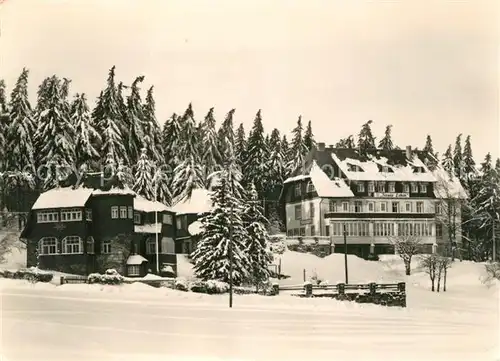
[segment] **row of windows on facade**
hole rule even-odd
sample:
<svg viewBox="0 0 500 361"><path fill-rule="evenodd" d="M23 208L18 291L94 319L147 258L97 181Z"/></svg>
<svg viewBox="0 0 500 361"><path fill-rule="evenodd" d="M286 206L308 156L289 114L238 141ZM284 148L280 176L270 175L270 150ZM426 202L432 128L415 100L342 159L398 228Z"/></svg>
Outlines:
<svg viewBox="0 0 500 361"><path fill-rule="evenodd" d="M387 188L387 192L391 193L395 193L395 182L388 182L386 188L386 182L368 182L368 193L374 193L376 188L378 193L385 193ZM410 191L415 194L418 193L427 194L427 183L403 183L403 193L410 193ZM357 192L364 193L365 191L365 182L358 182L356 186L357 186ZM308 182L306 189L307 194L316 191L312 182ZM302 189L300 183L295 185L295 196L300 196Z"/></svg>
<svg viewBox="0 0 500 361"><path fill-rule="evenodd" d="M325 236L342 236L345 224L346 236L367 237L373 236L378 237L405 236L432 237L432 222L373 222L373 230L370 232L370 222L366 221L364 222L333 222L325 227ZM287 230L287 236L292 237L318 236L315 226L311 225L306 233L305 227L296 228ZM435 222L435 237L442 237L443 231L442 224Z"/></svg>
<svg viewBox="0 0 500 361"><path fill-rule="evenodd" d="M79 209L67 209L59 211L39 211L37 214L37 223L49 223L61 221L83 221L83 212ZM134 224L141 224L141 214L138 212L134 212L133 207L121 206L111 206L111 219L134 219ZM173 216L170 214L162 214L162 223L171 225L173 222ZM85 209L86 219L88 221L92 221L92 209ZM183 228L183 223L181 218L179 216L176 221L177 228Z"/></svg>
<svg viewBox="0 0 500 361"><path fill-rule="evenodd" d="M82 254L84 253L84 246L82 238L78 236L66 236L60 241L60 246L57 237L45 237L40 240L38 249L39 255L52 255L61 254L65 255ZM172 238L165 238L161 240L161 249L163 254L171 254L175 253L175 244ZM146 254L149 255L157 254L156 241L151 238L146 241ZM89 236L86 241L86 250L87 254L95 254L95 242L92 236ZM101 254L112 254L112 245L111 241L103 241L101 244Z"/></svg>
<svg viewBox="0 0 500 361"><path fill-rule="evenodd" d="M359 201L350 204L349 202L339 202L331 200L329 204L329 212L338 212L361 213L365 210L367 212L376 212L375 207L375 202L368 202L367 207L363 207L363 202ZM404 207L402 211L406 213L424 213L425 210L423 201L417 201L414 208L412 202L405 202ZM298 220L303 219L303 205L295 205L295 219ZM389 212L388 202L377 202L377 211L382 212ZM313 219L315 215L315 204L310 201L308 213L306 218ZM400 204L401 202L391 202L391 209L393 213L401 213ZM436 203L435 207L435 211L438 215L441 212L439 203ZM340 206L337 204L340 203Z"/></svg>

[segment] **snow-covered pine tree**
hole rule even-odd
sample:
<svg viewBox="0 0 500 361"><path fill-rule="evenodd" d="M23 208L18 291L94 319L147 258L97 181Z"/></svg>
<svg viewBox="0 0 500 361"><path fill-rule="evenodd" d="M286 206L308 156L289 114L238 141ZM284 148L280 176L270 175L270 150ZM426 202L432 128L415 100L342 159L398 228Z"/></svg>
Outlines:
<svg viewBox="0 0 500 361"><path fill-rule="evenodd" d="M336 149L337 148L354 149L356 147L353 135L349 135L347 138L343 138L338 141L336 145Z"/></svg>
<svg viewBox="0 0 500 361"><path fill-rule="evenodd" d="M115 65L109 71L107 82L107 86L102 92L92 113L93 122L96 129L102 137L101 155L112 156L117 165L121 159L127 165L129 161L122 131L125 127L118 100L117 92L117 88L115 84Z"/></svg>
<svg viewBox="0 0 500 361"><path fill-rule="evenodd" d="M5 157L5 151L6 147L5 146L6 132L8 125L7 103L6 94L6 89L4 80L0 78L0 159L1 157L0 164L0 171L3 171L3 160Z"/></svg>
<svg viewBox="0 0 500 361"><path fill-rule="evenodd" d="M75 128L75 137L74 141L75 145L75 162L76 166L79 171L83 165L87 169L91 169L96 167L96 165L100 158L100 154L96 145L101 144L101 137L91 123L91 114L87 102L85 94L76 94L75 98L71 106L70 117L70 122Z"/></svg>
<svg viewBox="0 0 500 361"><path fill-rule="evenodd" d="M228 159L229 156L235 152L235 134L234 129L233 120L235 109L231 109L226 115L224 120L219 129L217 134L218 140L219 150L221 155L224 159Z"/></svg>
<svg viewBox="0 0 500 361"><path fill-rule="evenodd" d="M463 172L464 176L463 179L466 185L471 181L477 176L477 171L475 162L473 157L471 145L471 137L472 136L468 135L465 140L463 155L463 161L464 167Z"/></svg>
<svg viewBox="0 0 500 361"><path fill-rule="evenodd" d="M379 143L379 148L384 150L386 151L390 151L394 149L394 145L392 139L392 125L387 125L386 127L384 136Z"/></svg>
<svg viewBox="0 0 500 361"><path fill-rule="evenodd" d="M495 169L498 175L499 173L500 175L500 158L497 158L495 164Z"/></svg>
<svg viewBox="0 0 500 361"><path fill-rule="evenodd" d="M0 79L0 115L7 113L7 102L6 87L4 79Z"/></svg>
<svg viewBox="0 0 500 361"><path fill-rule="evenodd" d="M146 152L148 147L145 141L144 126L144 121L145 117L143 111L143 107L140 92L139 83L144 82L144 76L138 76L133 82L131 86L131 92L127 99L127 138L128 139L127 146L127 157L132 164L136 164L140 156L142 156L142 149L146 147Z"/></svg>
<svg viewBox="0 0 500 361"><path fill-rule="evenodd" d="M243 224L246 230L245 245L245 252L250 265L249 274L253 284L258 285L268 280L270 274L268 266L272 263L273 259L272 254L268 252L269 235L266 228L269 222L264 216L255 186L252 183L248 192L248 197L242 215Z"/></svg>
<svg viewBox="0 0 500 361"><path fill-rule="evenodd" d="M162 137L161 130L156 117L156 107L153 92L153 86L151 86L147 92L145 103L143 106L144 122L144 131L145 137L143 143L145 143L150 159L156 164L163 164Z"/></svg>
<svg viewBox="0 0 500 361"><path fill-rule="evenodd" d="M236 132L235 143L235 152L236 160L239 166L241 167L245 164L246 160L246 155L247 143L245 131L243 123L240 123L240 124Z"/></svg>
<svg viewBox="0 0 500 361"><path fill-rule="evenodd" d="M432 139L430 135L427 135L426 140L425 147L424 145L423 151L427 153L428 155L428 165L430 168L432 170L436 168L439 162L438 159L438 154L434 152L433 144Z"/></svg>
<svg viewBox="0 0 500 361"><path fill-rule="evenodd" d="M376 138L372 135L371 125L374 121L370 120L363 124L360 132L358 136L358 145L360 154L364 156L366 155L367 151L371 150L376 149L376 146L375 142Z"/></svg>
<svg viewBox="0 0 500 361"><path fill-rule="evenodd" d="M315 141L312 129L312 123L309 119L304 136L304 143L308 151L312 150L316 145L316 141Z"/></svg>
<svg viewBox="0 0 500 361"><path fill-rule="evenodd" d="M153 182L156 186L157 194L157 200L162 203L166 205L172 205L172 196L170 188L172 181L172 175L170 170L168 166L164 163L155 164L155 168L153 176Z"/></svg>
<svg viewBox="0 0 500 361"><path fill-rule="evenodd" d="M261 114L261 110L259 110L254 119L253 126L248 139L246 154L246 162L243 166L243 183L249 185L253 182L259 195L263 197L266 186L267 162L269 158L269 151L266 144Z"/></svg>
<svg viewBox="0 0 500 361"><path fill-rule="evenodd" d="M222 170L216 173L217 181L214 185L211 198L214 205L212 211L199 219L203 226L200 239L195 250L192 255L194 266L195 276L203 280L218 280L226 282L230 282L230 262L232 258L232 278L233 284L238 285L248 279L249 262L245 252L245 242L248 238L242 219L242 202L238 194L241 190L241 186L238 182L239 175L234 161L234 157L227 160L231 164L225 164Z"/></svg>
<svg viewBox="0 0 500 361"><path fill-rule="evenodd" d="M303 133L302 118L303 117L299 116L296 127L292 131L293 137L291 143L289 154L289 158L288 162L286 166L287 170L287 174L291 174L297 171L303 171L305 157L308 151L306 146L304 142Z"/></svg>
<svg viewBox="0 0 500 361"><path fill-rule="evenodd" d="M63 102L64 106L63 107L66 113L66 117L70 118L71 105L69 99L69 88L71 83L71 79L65 78L63 78L63 81L61 87L61 98Z"/></svg>
<svg viewBox="0 0 500 361"><path fill-rule="evenodd" d="M191 197L193 189L201 188L205 188L205 179L203 169L201 164L198 144L199 142L197 129L191 104L190 104L179 122L182 129L182 142L178 144L178 151L180 162L174 170L173 183L172 184L174 203Z"/></svg>
<svg viewBox="0 0 500 361"><path fill-rule="evenodd" d="M451 179L454 173L454 167L452 151L452 147L450 144L444 155L442 160L442 164L441 164L443 168L448 174Z"/></svg>
<svg viewBox="0 0 500 361"><path fill-rule="evenodd" d="M271 147L269 155L266 161L266 183L268 189L273 189L278 186L282 186L286 176L285 163L285 159L283 158L282 143L279 130L275 128L271 133L270 140Z"/></svg>
<svg viewBox="0 0 500 361"><path fill-rule="evenodd" d="M464 164L463 165L462 142L462 134L459 134L456 139L455 146L453 153L454 174L460 179L462 179L463 170Z"/></svg>
<svg viewBox="0 0 500 361"><path fill-rule="evenodd" d="M218 165L222 163L222 159L219 150L217 141L216 122L214 115L214 109L212 106L200 126L200 132L202 136L201 147L202 151L201 158L201 162L203 166L205 183L210 175L217 169Z"/></svg>
<svg viewBox="0 0 500 361"><path fill-rule="evenodd" d="M4 162L4 169L5 185L8 187L20 187L25 186L34 187L35 164L34 159L34 148L32 136L34 134L35 128L32 109L28 97L28 77L29 73L28 69L24 68L16 83L12 91L9 106L9 123L6 132L6 147L9 151L5 155Z"/></svg>
<svg viewBox="0 0 500 361"><path fill-rule="evenodd" d="M65 180L74 172L75 156L75 130L70 120L65 103L61 96L61 81L54 75L47 83L45 109L40 112L37 116L38 128L35 137L36 143L39 148L38 152L39 165L44 167L48 171L43 180L42 188L46 190L59 186L61 182Z"/></svg>
<svg viewBox="0 0 500 361"><path fill-rule="evenodd" d="M137 165L135 175L134 173L135 182L133 186L133 190L147 199L153 201L155 198L155 186L153 183L153 165L148 157L146 148L142 148Z"/></svg>
<svg viewBox="0 0 500 361"><path fill-rule="evenodd" d="M167 119L163 126L162 131L162 148L164 157L164 161L172 171L176 167L179 162L179 155L177 151L180 145L182 128L180 122L180 118L177 114L173 113L171 117Z"/></svg>
<svg viewBox="0 0 500 361"><path fill-rule="evenodd" d="M488 152L485 157L483 162L482 162L480 166L480 170L483 175L488 173L491 171L492 167L492 158L491 153Z"/></svg>
<svg viewBox="0 0 500 361"><path fill-rule="evenodd" d="M132 174L132 168L124 164L123 160L120 160L118 165L116 171L115 175L120 184L127 187L132 188L134 184L136 177L135 179L135 174Z"/></svg>

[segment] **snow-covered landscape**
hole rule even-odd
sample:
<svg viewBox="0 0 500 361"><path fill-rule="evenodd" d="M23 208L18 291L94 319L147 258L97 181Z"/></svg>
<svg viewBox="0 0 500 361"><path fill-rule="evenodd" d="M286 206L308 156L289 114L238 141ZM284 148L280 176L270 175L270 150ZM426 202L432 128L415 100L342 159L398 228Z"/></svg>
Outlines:
<svg viewBox="0 0 500 361"><path fill-rule="evenodd" d="M262 359L289 360L308 358L316 360L331 359L332 355L339 359L374 360L494 360L498 355L499 283L484 283L486 275L483 264L457 260L450 270L447 292L430 292L428 275L418 270L416 263L411 276L404 276L404 266L397 256L386 256L376 263L349 256L351 282L392 281L407 281L407 308L389 308L373 305L364 305L323 298L304 299L285 294L274 297L254 295L234 295L234 308L228 309L228 295L209 295L153 287L140 283L119 285L74 284L58 285L57 273L52 283L29 283L23 280L0 279L2 299L2 348L6 360L88 360L97 358L101 360L157 360L173 357L177 360L191 359L216 360L255 360ZM337 255L321 258L311 255L288 251L282 255L282 272L291 276L283 284L302 284L303 269L332 283L343 280L343 259ZM14 250L2 269L16 269L23 264L23 251ZM189 280L193 275L190 263L180 255L178 276ZM29 339L29 347L22 346ZM52 343L57 340L57 349Z"/></svg>

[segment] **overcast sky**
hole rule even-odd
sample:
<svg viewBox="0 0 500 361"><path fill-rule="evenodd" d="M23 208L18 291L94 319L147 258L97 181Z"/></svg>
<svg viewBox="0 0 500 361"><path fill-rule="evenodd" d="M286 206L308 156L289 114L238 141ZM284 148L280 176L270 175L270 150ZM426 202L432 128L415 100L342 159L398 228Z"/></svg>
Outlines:
<svg viewBox="0 0 500 361"><path fill-rule="evenodd" d="M499 2L495 0L401 0L397 1L311 0L222 1L128 0L5 0L0 7L0 77L5 79L10 91L23 66L30 68L30 96L34 101L36 89L44 77L54 74L72 79L72 92L86 92L93 105L99 92L105 85L108 69L115 64L117 79L129 84L139 75L144 75L143 91L154 84L158 119L162 122L174 112L182 112L191 101L197 118L201 119L211 106L215 106L219 122L231 108L236 108L236 124L243 122L248 132L257 109L261 109L266 132L275 127L288 133L295 125L298 115L312 122L317 140L329 144L358 131L362 123L372 118L376 137L381 138L386 124L392 124L394 140L400 146L424 146L426 134L431 133L437 150L442 153L459 132L471 135L474 155L481 160L489 150L496 158L500 153L498 47Z"/></svg>

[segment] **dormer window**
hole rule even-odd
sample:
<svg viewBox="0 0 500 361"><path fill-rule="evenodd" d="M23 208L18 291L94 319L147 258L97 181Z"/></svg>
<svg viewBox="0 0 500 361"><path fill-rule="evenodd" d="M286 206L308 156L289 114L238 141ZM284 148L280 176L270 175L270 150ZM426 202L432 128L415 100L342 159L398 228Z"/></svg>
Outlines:
<svg viewBox="0 0 500 361"><path fill-rule="evenodd" d="M353 164L349 163L347 163L348 171L351 172L363 172L364 170L358 165Z"/></svg>
<svg viewBox="0 0 500 361"><path fill-rule="evenodd" d="M382 166L382 172L387 173L389 172L389 167L387 166Z"/></svg>
<svg viewBox="0 0 500 361"><path fill-rule="evenodd" d="M410 191L410 187L408 183L404 183L403 186L403 192L405 193L409 193Z"/></svg>
<svg viewBox="0 0 500 361"><path fill-rule="evenodd" d="M296 184L294 189L294 193L296 197L300 196L301 194L301 187L300 183L298 184Z"/></svg>
<svg viewBox="0 0 500 361"><path fill-rule="evenodd" d="M415 166L417 167L413 167L413 173L425 173L425 169L422 167Z"/></svg>
<svg viewBox="0 0 500 361"><path fill-rule="evenodd" d="M420 186L420 193L427 193L427 184L425 183L421 183Z"/></svg>
<svg viewBox="0 0 500 361"><path fill-rule="evenodd" d="M389 190L387 190L391 193L394 193L395 191L395 182L389 182Z"/></svg>
<svg viewBox="0 0 500 361"><path fill-rule="evenodd" d="M368 191L369 193L373 193L375 191L375 187L373 182L369 182L368 185Z"/></svg>
<svg viewBox="0 0 500 361"><path fill-rule="evenodd" d="M361 182L357 184L357 191L361 193L365 192L365 187L364 183Z"/></svg>
<svg viewBox="0 0 500 361"><path fill-rule="evenodd" d="M418 185L415 183L411 183L411 193L418 193Z"/></svg>
<svg viewBox="0 0 500 361"><path fill-rule="evenodd" d="M313 193L315 190L313 183L310 180L307 184L307 193Z"/></svg>

